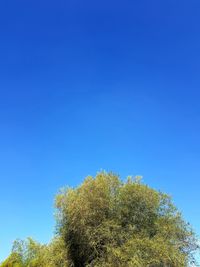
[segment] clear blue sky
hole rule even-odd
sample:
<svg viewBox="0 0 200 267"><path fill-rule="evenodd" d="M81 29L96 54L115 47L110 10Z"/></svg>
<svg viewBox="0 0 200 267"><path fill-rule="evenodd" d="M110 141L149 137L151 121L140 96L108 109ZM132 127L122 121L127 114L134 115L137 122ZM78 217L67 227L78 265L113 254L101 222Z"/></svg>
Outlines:
<svg viewBox="0 0 200 267"><path fill-rule="evenodd" d="M173 0L131 1L50 1L26 1L0 0L0 7L0 212L0 260L8 255L13 239L31 236L42 242L49 241L54 232L53 203L54 197L59 188L65 185L75 186L81 183L84 177L102 169L114 171L124 177L128 175L143 175L145 183L172 195L176 204L183 213L185 218L192 224L196 232L200 235L200 193L200 49L200 0L177 1Z"/></svg>

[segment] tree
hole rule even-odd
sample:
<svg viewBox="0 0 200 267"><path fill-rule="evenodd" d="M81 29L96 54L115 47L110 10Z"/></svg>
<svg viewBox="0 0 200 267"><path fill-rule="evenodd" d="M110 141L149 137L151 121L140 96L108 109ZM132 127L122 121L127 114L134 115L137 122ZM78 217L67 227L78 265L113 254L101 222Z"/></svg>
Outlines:
<svg viewBox="0 0 200 267"><path fill-rule="evenodd" d="M181 215L173 204L171 198L167 195L153 189L142 183L139 178L133 179L129 177L126 182L121 181L119 177L111 173L102 172L93 177L87 177L81 186L73 189L70 188L64 189L58 194L56 199L58 230L68 252L69 263L75 267L95 266L124 267L180 267L186 266L192 259L192 253L197 247L194 234L189 225L183 220Z"/></svg>
<svg viewBox="0 0 200 267"><path fill-rule="evenodd" d="M1 267L68 267L68 263L66 255L66 249L65 249L62 241L59 237L55 237L50 244L46 245L42 245L30 238L28 238L25 240L18 240L14 241L12 251L10 255L0 266Z"/></svg>
<svg viewBox="0 0 200 267"><path fill-rule="evenodd" d="M57 234L49 244L43 245L30 238L15 241L10 255L4 262L0 264L0 267L187 267L193 260L192 254L197 250L197 244L194 233L191 229L190 225L186 223L168 195L157 191L142 183L140 177L133 178L128 177L126 181L122 181L118 176L112 173L100 172L94 177L87 177L83 183L77 188L68 188L62 189L56 198L57 218Z"/></svg>
<svg viewBox="0 0 200 267"><path fill-rule="evenodd" d="M27 240L18 240L14 241L11 254L10 255L1 265L1 267L24 267L28 266L32 267L37 266L43 266L43 256L45 248L45 246L43 246L36 242L32 239L31 238L27 238Z"/></svg>

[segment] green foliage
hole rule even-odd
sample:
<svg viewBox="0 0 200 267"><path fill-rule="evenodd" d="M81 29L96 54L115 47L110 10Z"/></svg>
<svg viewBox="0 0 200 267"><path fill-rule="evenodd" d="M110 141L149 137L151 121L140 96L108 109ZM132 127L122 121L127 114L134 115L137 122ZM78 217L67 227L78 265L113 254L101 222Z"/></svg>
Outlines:
<svg viewBox="0 0 200 267"><path fill-rule="evenodd" d="M186 267L192 260L192 254L197 248L195 237L189 225L185 223L182 217L173 204L170 197L149 187L141 182L141 177L132 178L128 177L126 182L121 181L119 177L111 173L102 172L93 177L87 177L80 187L63 189L56 197L57 219L57 234L53 240L47 245L42 245L30 238L26 240L16 240L13 245L12 251L10 255L0 266L1 267Z"/></svg>
<svg viewBox="0 0 200 267"><path fill-rule="evenodd" d="M47 249L45 262L47 267L69 267L68 259L68 255L67 253L68 251L63 241L60 237L57 237L48 245Z"/></svg>
<svg viewBox="0 0 200 267"><path fill-rule="evenodd" d="M63 190L57 197L56 204L58 211L57 217L58 221L58 229L60 234L63 239L68 250L70 263L75 267L94 266L111 266L115 267L120 266L147 266L158 267L162 266L179 267L187 266L191 253L196 247L194 235L189 226L183 220L180 213L175 208L169 196L156 191L141 183L140 179L132 179L129 177L126 182L122 182L119 177L110 173L101 172L94 178L88 177L79 188Z"/></svg>
<svg viewBox="0 0 200 267"><path fill-rule="evenodd" d="M66 254L66 250L62 241L58 236L48 245L42 245L36 242L30 238L24 241L20 240L17 240L14 242L11 254L0 266L1 267L68 267L68 263Z"/></svg>

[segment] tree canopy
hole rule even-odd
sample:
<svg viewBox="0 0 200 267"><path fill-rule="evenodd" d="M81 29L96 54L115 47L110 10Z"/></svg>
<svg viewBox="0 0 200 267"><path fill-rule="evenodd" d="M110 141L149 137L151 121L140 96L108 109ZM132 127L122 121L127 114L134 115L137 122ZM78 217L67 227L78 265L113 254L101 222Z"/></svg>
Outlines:
<svg viewBox="0 0 200 267"><path fill-rule="evenodd" d="M13 245L12 251L10 255L0 266L3 267L69 267L67 257L65 253L65 249L64 244L60 238L56 236L49 245L42 245L35 241L31 238L27 238L27 240L16 240Z"/></svg>
<svg viewBox="0 0 200 267"><path fill-rule="evenodd" d="M88 176L81 185L75 188L65 188L60 191L56 198L55 204L57 211L56 217L57 223L56 236L50 244L46 245L42 245L29 238L25 241L15 241L11 254L0 266L1 267L58 267L158 267L181 267L188 266L193 260L192 254L196 251L197 247L195 236L189 224L184 221L180 212L177 210L169 196L161 192L157 191L142 183L139 177L134 178L128 177L126 181L122 181L118 176L112 173L100 172L94 177Z"/></svg>

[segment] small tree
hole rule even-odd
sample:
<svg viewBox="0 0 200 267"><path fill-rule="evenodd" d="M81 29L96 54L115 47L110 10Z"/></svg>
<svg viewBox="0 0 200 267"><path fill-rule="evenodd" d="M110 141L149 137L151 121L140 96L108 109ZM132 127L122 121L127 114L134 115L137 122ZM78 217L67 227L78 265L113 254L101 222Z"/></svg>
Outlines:
<svg viewBox="0 0 200 267"><path fill-rule="evenodd" d="M18 240L14 241L12 251L10 255L0 266L1 267L68 267L68 263L67 259L66 250L62 241L59 237L55 237L50 244L46 245L42 245L30 238L28 238L25 240Z"/></svg>

